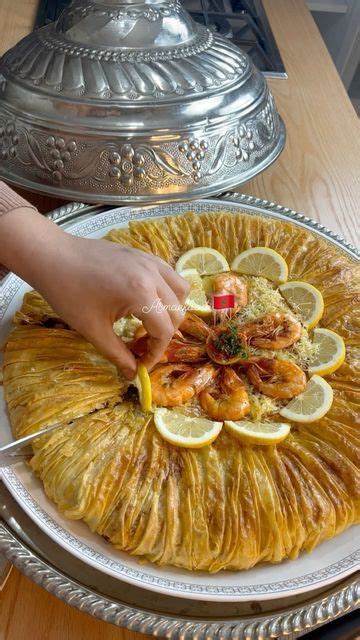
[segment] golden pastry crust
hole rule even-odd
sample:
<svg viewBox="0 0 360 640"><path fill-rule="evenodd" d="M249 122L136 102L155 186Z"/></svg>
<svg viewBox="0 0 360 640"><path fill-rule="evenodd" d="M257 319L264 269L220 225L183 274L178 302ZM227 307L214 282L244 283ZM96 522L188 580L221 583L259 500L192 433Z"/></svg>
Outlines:
<svg viewBox="0 0 360 640"><path fill-rule="evenodd" d="M16 312L13 320L15 325L36 325L46 327L54 327L63 328L68 326L59 317L50 306L37 291L29 291L24 297L22 306L20 310Z"/></svg>
<svg viewBox="0 0 360 640"><path fill-rule="evenodd" d="M32 325L28 326L18 325L11 332L6 345L3 368L5 397L15 435L19 437L58 422L66 422L106 406L111 406L118 402L125 383L119 379L116 368L95 351L97 350L74 331L55 328L51 329Z"/></svg>
<svg viewBox="0 0 360 640"><path fill-rule="evenodd" d="M200 450L177 449L161 439L150 417L128 402L117 403L122 386L111 365L95 353L93 348L68 328L59 326L37 294L27 295L5 350L4 385L12 424L18 435L55 421L99 409L73 424L38 440L31 466L43 481L46 493L67 517L84 520L92 530L102 535L118 548L161 565L168 564L194 570L246 569L261 561L278 562L286 558L296 558L301 550L311 550L320 542L333 536L360 519L360 430L356 423L359 413L359 323L360 273L355 261L316 235L292 224L247 214L213 213L198 215L190 212L185 215L155 220L130 222L128 229L110 231L107 239L155 253L173 265L179 255L194 246L211 246L223 253L230 262L239 252L252 246L269 246L280 252L289 264L289 279L302 279L315 285L323 294L326 309L321 324L344 336L347 347L346 361L338 371L327 378L334 390L335 399L331 410L321 421L308 425L293 425L291 435L278 446L246 448L224 430L213 444ZM49 318L57 326L48 329ZM99 408L102 402L108 402L108 408Z"/></svg>

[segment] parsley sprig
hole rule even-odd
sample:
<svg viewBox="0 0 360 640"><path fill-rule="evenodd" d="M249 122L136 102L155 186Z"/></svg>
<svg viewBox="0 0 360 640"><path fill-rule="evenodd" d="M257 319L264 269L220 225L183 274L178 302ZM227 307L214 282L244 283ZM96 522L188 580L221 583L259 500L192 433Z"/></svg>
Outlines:
<svg viewBox="0 0 360 640"><path fill-rule="evenodd" d="M228 327L222 331L215 337L214 342L214 346L217 351L227 356L238 356L241 358L245 358L248 356L248 352L242 342L240 337L239 337L236 325L228 325Z"/></svg>

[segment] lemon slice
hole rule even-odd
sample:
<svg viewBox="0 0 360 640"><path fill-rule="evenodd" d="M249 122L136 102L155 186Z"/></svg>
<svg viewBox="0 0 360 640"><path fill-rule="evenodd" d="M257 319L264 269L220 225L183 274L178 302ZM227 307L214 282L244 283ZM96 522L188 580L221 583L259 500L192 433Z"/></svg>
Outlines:
<svg viewBox="0 0 360 640"><path fill-rule="evenodd" d="M144 364L140 362L137 367L137 373L136 377L132 383L138 389L139 395L140 403L142 410L147 412L152 410L152 394L151 381L147 370Z"/></svg>
<svg viewBox="0 0 360 640"><path fill-rule="evenodd" d="M289 305L302 320L307 329L309 330L316 326L323 314L324 310L324 303L322 295L313 285L302 281L291 281L280 286L279 289L281 293Z"/></svg>
<svg viewBox="0 0 360 640"><path fill-rule="evenodd" d="M214 275L209 275L201 277L202 281L202 285L206 295L211 299L213 294L213 282L215 275L213 274Z"/></svg>
<svg viewBox="0 0 360 640"><path fill-rule="evenodd" d="M296 422L309 423L319 420L328 412L331 407L333 400L333 391L328 382L318 375L313 375L307 384L303 392L291 401L283 408L279 412L282 417Z"/></svg>
<svg viewBox="0 0 360 640"><path fill-rule="evenodd" d="M208 302L203 286L203 282L197 270L188 268L179 273L190 285L190 290L185 303L186 308L201 316L211 315L212 309Z"/></svg>
<svg viewBox="0 0 360 640"><path fill-rule="evenodd" d="M290 431L290 425L286 423L261 422L241 421L236 422L232 421L225 421L224 425L228 432L232 434L244 444L270 445L275 444L285 439L288 435Z"/></svg>
<svg viewBox="0 0 360 640"><path fill-rule="evenodd" d="M189 448L200 448L212 443L220 433L223 423L221 422L214 422L204 418L189 416L180 413L173 409L171 410L164 408L159 408L155 410L154 419L156 428L162 437L173 445Z"/></svg>
<svg viewBox="0 0 360 640"><path fill-rule="evenodd" d="M341 366L345 358L346 352L344 340L336 333L330 330L323 328L316 328L313 333L313 342L319 346L319 350L315 357L310 364L309 368L309 372L311 375L315 373L322 376L331 374Z"/></svg>
<svg viewBox="0 0 360 640"><path fill-rule="evenodd" d="M234 258L231 267L232 270L248 275L261 276L278 283L285 283L288 277L288 267L283 257L274 250L266 247L255 247L244 251Z"/></svg>
<svg viewBox="0 0 360 640"><path fill-rule="evenodd" d="M192 268L197 270L200 275L211 275L220 272L229 271L229 265L225 257L215 249L207 247L196 247L189 250L180 257L177 262L175 268L178 273L182 272L186 269Z"/></svg>

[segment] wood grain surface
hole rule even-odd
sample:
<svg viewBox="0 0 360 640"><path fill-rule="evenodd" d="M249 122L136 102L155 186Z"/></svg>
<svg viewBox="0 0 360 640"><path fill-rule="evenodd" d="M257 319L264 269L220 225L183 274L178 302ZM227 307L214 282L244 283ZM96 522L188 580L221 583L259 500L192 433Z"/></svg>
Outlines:
<svg viewBox="0 0 360 640"><path fill-rule="evenodd" d="M311 15L300 0L263 0L288 74L288 80L270 79L269 83L273 91L278 109L285 122L287 133L286 147L278 161L264 173L241 187L239 191L277 202L310 216L338 233L354 244L359 244L360 186L360 122Z"/></svg>
<svg viewBox="0 0 360 640"><path fill-rule="evenodd" d="M87 614L72 608L30 581L13 568L4 590L0 595L0 640L144 640L152 636L129 632L98 620Z"/></svg>
<svg viewBox="0 0 360 640"><path fill-rule="evenodd" d="M354 243L359 245L360 176L360 126L357 117L315 24L302 0L263 0L289 76L288 80L274 79L269 81L279 110L287 127L287 145L280 159L264 173L241 187L239 191L279 203L305 213ZM0 640L134 640L146 637L119 629L95 619L63 603L32 583L15 569L0 596ZM32 29L38 0L0 0L0 54L6 50ZM44 213L62 203L58 199L21 192Z"/></svg>

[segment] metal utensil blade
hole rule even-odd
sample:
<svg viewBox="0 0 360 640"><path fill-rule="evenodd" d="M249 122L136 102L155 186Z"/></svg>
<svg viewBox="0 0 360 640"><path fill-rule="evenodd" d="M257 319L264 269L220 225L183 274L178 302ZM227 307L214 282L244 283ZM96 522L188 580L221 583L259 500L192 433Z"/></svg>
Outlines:
<svg viewBox="0 0 360 640"><path fill-rule="evenodd" d="M65 426L72 426L77 420L84 416L80 416L67 423L65 422L59 422L49 426L36 432L30 434L0 447L0 468L14 464L31 456L32 454L31 450L29 446L35 439Z"/></svg>

